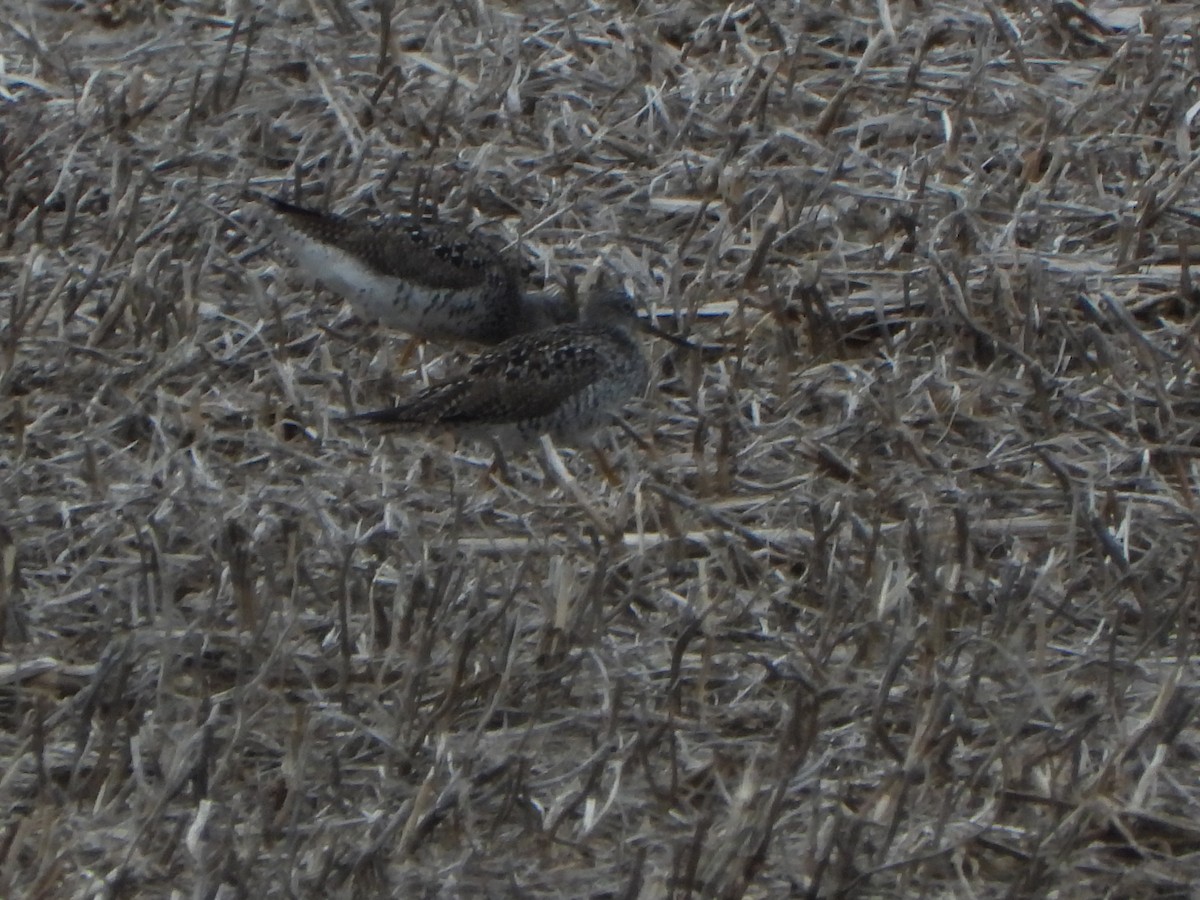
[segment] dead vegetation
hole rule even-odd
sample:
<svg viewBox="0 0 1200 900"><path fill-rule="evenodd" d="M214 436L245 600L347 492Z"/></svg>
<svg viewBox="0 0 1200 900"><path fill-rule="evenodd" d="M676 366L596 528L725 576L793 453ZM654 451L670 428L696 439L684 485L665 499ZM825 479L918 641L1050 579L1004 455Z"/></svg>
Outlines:
<svg viewBox="0 0 1200 900"><path fill-rule="evenodd" d="M166 896L1185 897L1200 874L1196 702L1198 392L1195 289L1197 20L1193 5L1058 2L677 4L297 2L274 4L0 3L0 286L0 894L13 897ZM509 241L534 288L615 279L719 352L702 359L654 346L656 386L611 439L620 485L602 480L586 454L518 460L512 483L483 487L477 448L339 424L342 410L414 390L451 348L420 348L360 321L286 267L241 197L247 186L353 211L437 210Z"/></svg>

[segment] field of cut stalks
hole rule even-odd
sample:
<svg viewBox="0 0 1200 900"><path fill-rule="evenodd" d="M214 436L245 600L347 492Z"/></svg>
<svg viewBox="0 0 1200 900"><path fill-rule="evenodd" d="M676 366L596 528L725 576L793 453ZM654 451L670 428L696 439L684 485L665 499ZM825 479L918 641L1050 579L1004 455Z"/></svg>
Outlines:
<svg viewBox="0 0 1200 900"><path fill-rule="evenodd" d="M0 897L1188 898L1200 876L1200 741L1196 636L1200 617L1200 290L1191 263L1200 253L1200 16L1192 3L1050 0L774 2L489 2L0 0ZM508 479L488 477L489 449L442 434L345 423L346 411L388 404L461 364L473 347L420 344L358 316L271 243L252 190L364 217L415 212L463 223L505 246L529 288L579 297L597 280L624 286L661 325L705 346L698 354L648 340L653 383L599 439L616 479L583 447L539 448L511 459Z"/></svg>

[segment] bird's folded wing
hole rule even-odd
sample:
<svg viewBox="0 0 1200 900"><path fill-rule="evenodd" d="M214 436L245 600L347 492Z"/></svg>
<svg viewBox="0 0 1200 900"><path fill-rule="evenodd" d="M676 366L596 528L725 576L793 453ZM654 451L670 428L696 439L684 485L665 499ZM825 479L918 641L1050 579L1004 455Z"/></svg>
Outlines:
<svg viewBox="0 0 1200 900"><path fill-rule="evenodd" d="M592 384L603 374L605 362L602 348L593 343L573 340L572 329L564 328L521 336L479 356L470 367L467 374L430 387L411 399L392 407L361 414L357 418L378 422L407 422L429 424L506 424L548 415L556 411L568 398Z"/></svg>
<svg viewBox="0 0 1200 900"><path fill-rule="evenodd" d="M511 268L494 248L482 239L456 226L429 220L397 218L375 224L303 207L263 194L260 199L274 210L282 227L291 228L311 238L358 257L379 274L437 287L459 290L480 286L487 281L515 281Z"/></svg>

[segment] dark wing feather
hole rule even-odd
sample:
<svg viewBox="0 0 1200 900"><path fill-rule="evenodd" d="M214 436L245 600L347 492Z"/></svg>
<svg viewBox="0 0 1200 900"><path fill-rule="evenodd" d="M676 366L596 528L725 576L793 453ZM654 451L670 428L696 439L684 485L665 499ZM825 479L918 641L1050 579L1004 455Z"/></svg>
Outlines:
<svg viewBox="0 0 1200 900"><path fill-rule="evenodd" d="M511 284L515 294L516 280L511 268L497 251L481 239L458 227L438 222L412 219L394 219L379 223L359 221L298 206L273 197L265 197L269 204L287 225L314 239L357 256L381 274L423 284L454 289L468 289L487 282Z"/></svg>
<svg viewBox="0 0 1200 900"><path fill-rule="evenodd" d="M467 385L461 378L431 386L409 400L390 407L365 412L355 415L354 419L385 424L391 423L438 424L446 410L453 407L457 403Z"/></svg>
<svg viewBox="0 0 1200 900"><path fill-rule="evenodd" d="M431 386L410 400L391 408L364 413L357 418L378 422L405 422L454 425L481 424L507 424L552 414L568 398L597 380L605 373L613 337L607 329L573 325L515 337L476 358L465 375Z"/></svg>

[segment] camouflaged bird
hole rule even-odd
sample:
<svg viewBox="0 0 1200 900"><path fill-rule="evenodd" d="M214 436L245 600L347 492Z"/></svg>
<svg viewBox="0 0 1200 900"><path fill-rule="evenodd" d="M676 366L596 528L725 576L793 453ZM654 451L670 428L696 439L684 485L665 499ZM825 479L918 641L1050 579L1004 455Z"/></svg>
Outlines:
<svg viewBox="0 0 1200 900"><path fill-rule="evenodd" d="M650 369L631 328L638 328L690 348L690 344L639 319L632 299L622 291L603 291L593 296L585 307L582 321L512 338L475 358L463 374L431 385L412 398L395 406L358 414L354 419L379 423L403 423L448 427L466 436L489 439L501 447L522 447L544 434L561 441L574 442L610 420L629 399L645 392Z"/></svg>
<svg viewBox="0 0 1200 900"><path fill-rule="evenodd" d="M273 211L269 224L275 237L285 245L303 268L348 301L362 315L421 338L496 344L516 335L568 322L574 318L573 311L563 300L547 295L522 293L514 267L484 240L458 227L426 219L400 218L371 221L321 212L262 195L256 197Z"/></svg>

